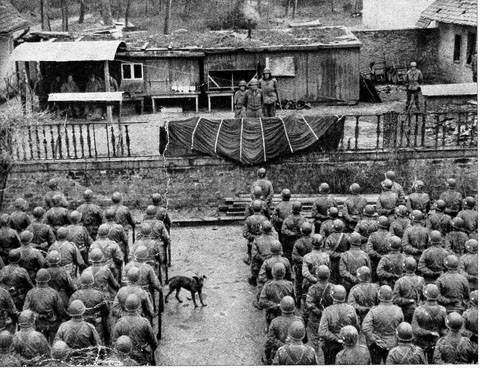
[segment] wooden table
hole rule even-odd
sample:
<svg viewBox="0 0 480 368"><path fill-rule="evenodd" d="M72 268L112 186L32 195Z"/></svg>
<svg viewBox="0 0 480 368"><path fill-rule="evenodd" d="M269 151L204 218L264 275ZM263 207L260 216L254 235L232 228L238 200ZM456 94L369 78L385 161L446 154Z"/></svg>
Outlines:
<svg viewBox="0 0 480 368"><path fill-rule="evenodd" d="M199 111L199 107L198 98L200 93L198 92L191 92L189 93L177 93L161 95L153 95L151 96L152 104L152 109L154 113L156 110L155 100L158 99L169 99L184 98L191 99L191 98L195 99L195 110L197 114Z"/></svg>
<svg viewBox="0 0 480 368"><path fill-rule="evenodd" d="M211 112L211 98L214 97L230 97L231 99L231 110L233 113L234 109L234 92L232 91L209 91L211 92L207 92L208 104L208 112Z"/></svg>

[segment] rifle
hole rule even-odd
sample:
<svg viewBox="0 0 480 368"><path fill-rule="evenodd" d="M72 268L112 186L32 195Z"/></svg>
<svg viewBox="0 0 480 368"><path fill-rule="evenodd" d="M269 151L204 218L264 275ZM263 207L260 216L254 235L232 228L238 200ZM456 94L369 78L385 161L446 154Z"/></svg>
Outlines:
<svg viewBox="0 0 480 368"><path fill-rule="evenodd" d="M168 273L167 250L167 248L169 252L170 247L169 243L163 247L164 255L165 273L165 284L169 283L168 282ZM159 262L159 268L161 271L161 262Z"/></svg>
<svg viewBox="0 0 480 368"><path fill-rule="evenodd" d="M162 314L164 309L164 305L163 292L161 288L160 288L159 293L158 308L157 312L158 314L158 324L157 339L160 340L162 335Z"/></svg>

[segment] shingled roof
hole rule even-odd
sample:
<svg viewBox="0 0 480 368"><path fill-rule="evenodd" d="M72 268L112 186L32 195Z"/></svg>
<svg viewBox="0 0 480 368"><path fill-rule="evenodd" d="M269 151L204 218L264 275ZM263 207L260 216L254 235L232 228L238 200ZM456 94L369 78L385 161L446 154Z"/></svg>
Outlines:
<svg viewBox="0 0 480 368"><path fill-rule="evenodd" d="M433 21L471 26L477 26L477 0L437 0L426 9L422 12L419 20L417 23L417 27L425 28Z"/></svg>
<svg viewBox="0 0 480 368"><path fill-rule="evenodd" d="M21 15L15 7L11 4L9 0L0 0L0 34L5 33L10 33L28 26L28 22Z"/></svg>

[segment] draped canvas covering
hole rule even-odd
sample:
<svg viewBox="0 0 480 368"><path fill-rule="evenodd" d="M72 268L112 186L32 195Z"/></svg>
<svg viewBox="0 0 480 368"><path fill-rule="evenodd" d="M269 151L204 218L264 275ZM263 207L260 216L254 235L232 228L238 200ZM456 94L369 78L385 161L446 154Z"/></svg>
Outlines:
<svg viewBox="0 0 480 368"><path fill-rule="evenodd" d="M170 143L177 146L181 146L213 156L221 156L243 164L253 165L272 160L281 156L285 156L317 145L316 150L331 150L337 147L343 131L344 118L336 116L322 116L316 117L296 115L291 115L284 118L253 118L213 120L199 117L195 117L180 121L171 121L167 124Z"/></svg>

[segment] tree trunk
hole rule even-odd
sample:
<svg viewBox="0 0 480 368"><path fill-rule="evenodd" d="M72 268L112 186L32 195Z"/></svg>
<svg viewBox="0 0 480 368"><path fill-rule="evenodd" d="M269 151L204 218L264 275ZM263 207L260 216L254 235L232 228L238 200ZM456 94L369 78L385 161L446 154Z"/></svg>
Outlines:
<svg viewBox="0 0 480 368"><path fill-rule="evenodd" d="M44 17L46 18L45 21L45 28L49 31L51 31L50 16L50 0L44 0Z"/></svg>
<svg viewBox="0 0 480 368"><path fill-rule="evenodd" d="M64 32L68 32L68 6L66 0L62 0L61 3L62 24L62 31Z"/></svg>
<svg viewBox="0 0 480 368"><path fill-rule="evenodd" d="M172 0L166 0L165 18L164 27L164 34L167 35L170 33L170 26L171 10Z"/></svg>
<svg viewBox="0 0 480 368"><path fill-rule="evenodd" d="M296 14L297 10L297 0L293 0L292 8L293 6L292 13L292 19L295 19Z"/></svg>
<svg viewBox="0 0 480 368"><path fill-rule="evenodd" d="M40 0L40 10L41 24L41 28L43 32L45 29L45 25L44 8L44 1L42 0Z"/></svg>
<svg viewBox="0 0 480 368"><path fill-rule="evenodd" d="M128 27L128 22L130 6L131 0L127 0L126 4L125 13L125 27Z"/></svg>
<svg viewBox="0 0 480 368"><path fill-rule="evenodd" d="M79 15L79 19L78 23L81 24L85 23L84 22L85 14L86 7L85 6L85 0L79 0L80 6Z"/></svg>
<svg viewBox="0 0 480 368"><path fill-rule="evenodd" d="M101 13L103 21L105 25L113 25L113 21L112 14L111 5L109 0L100 0L102 1L101 6Z"/></svg>

